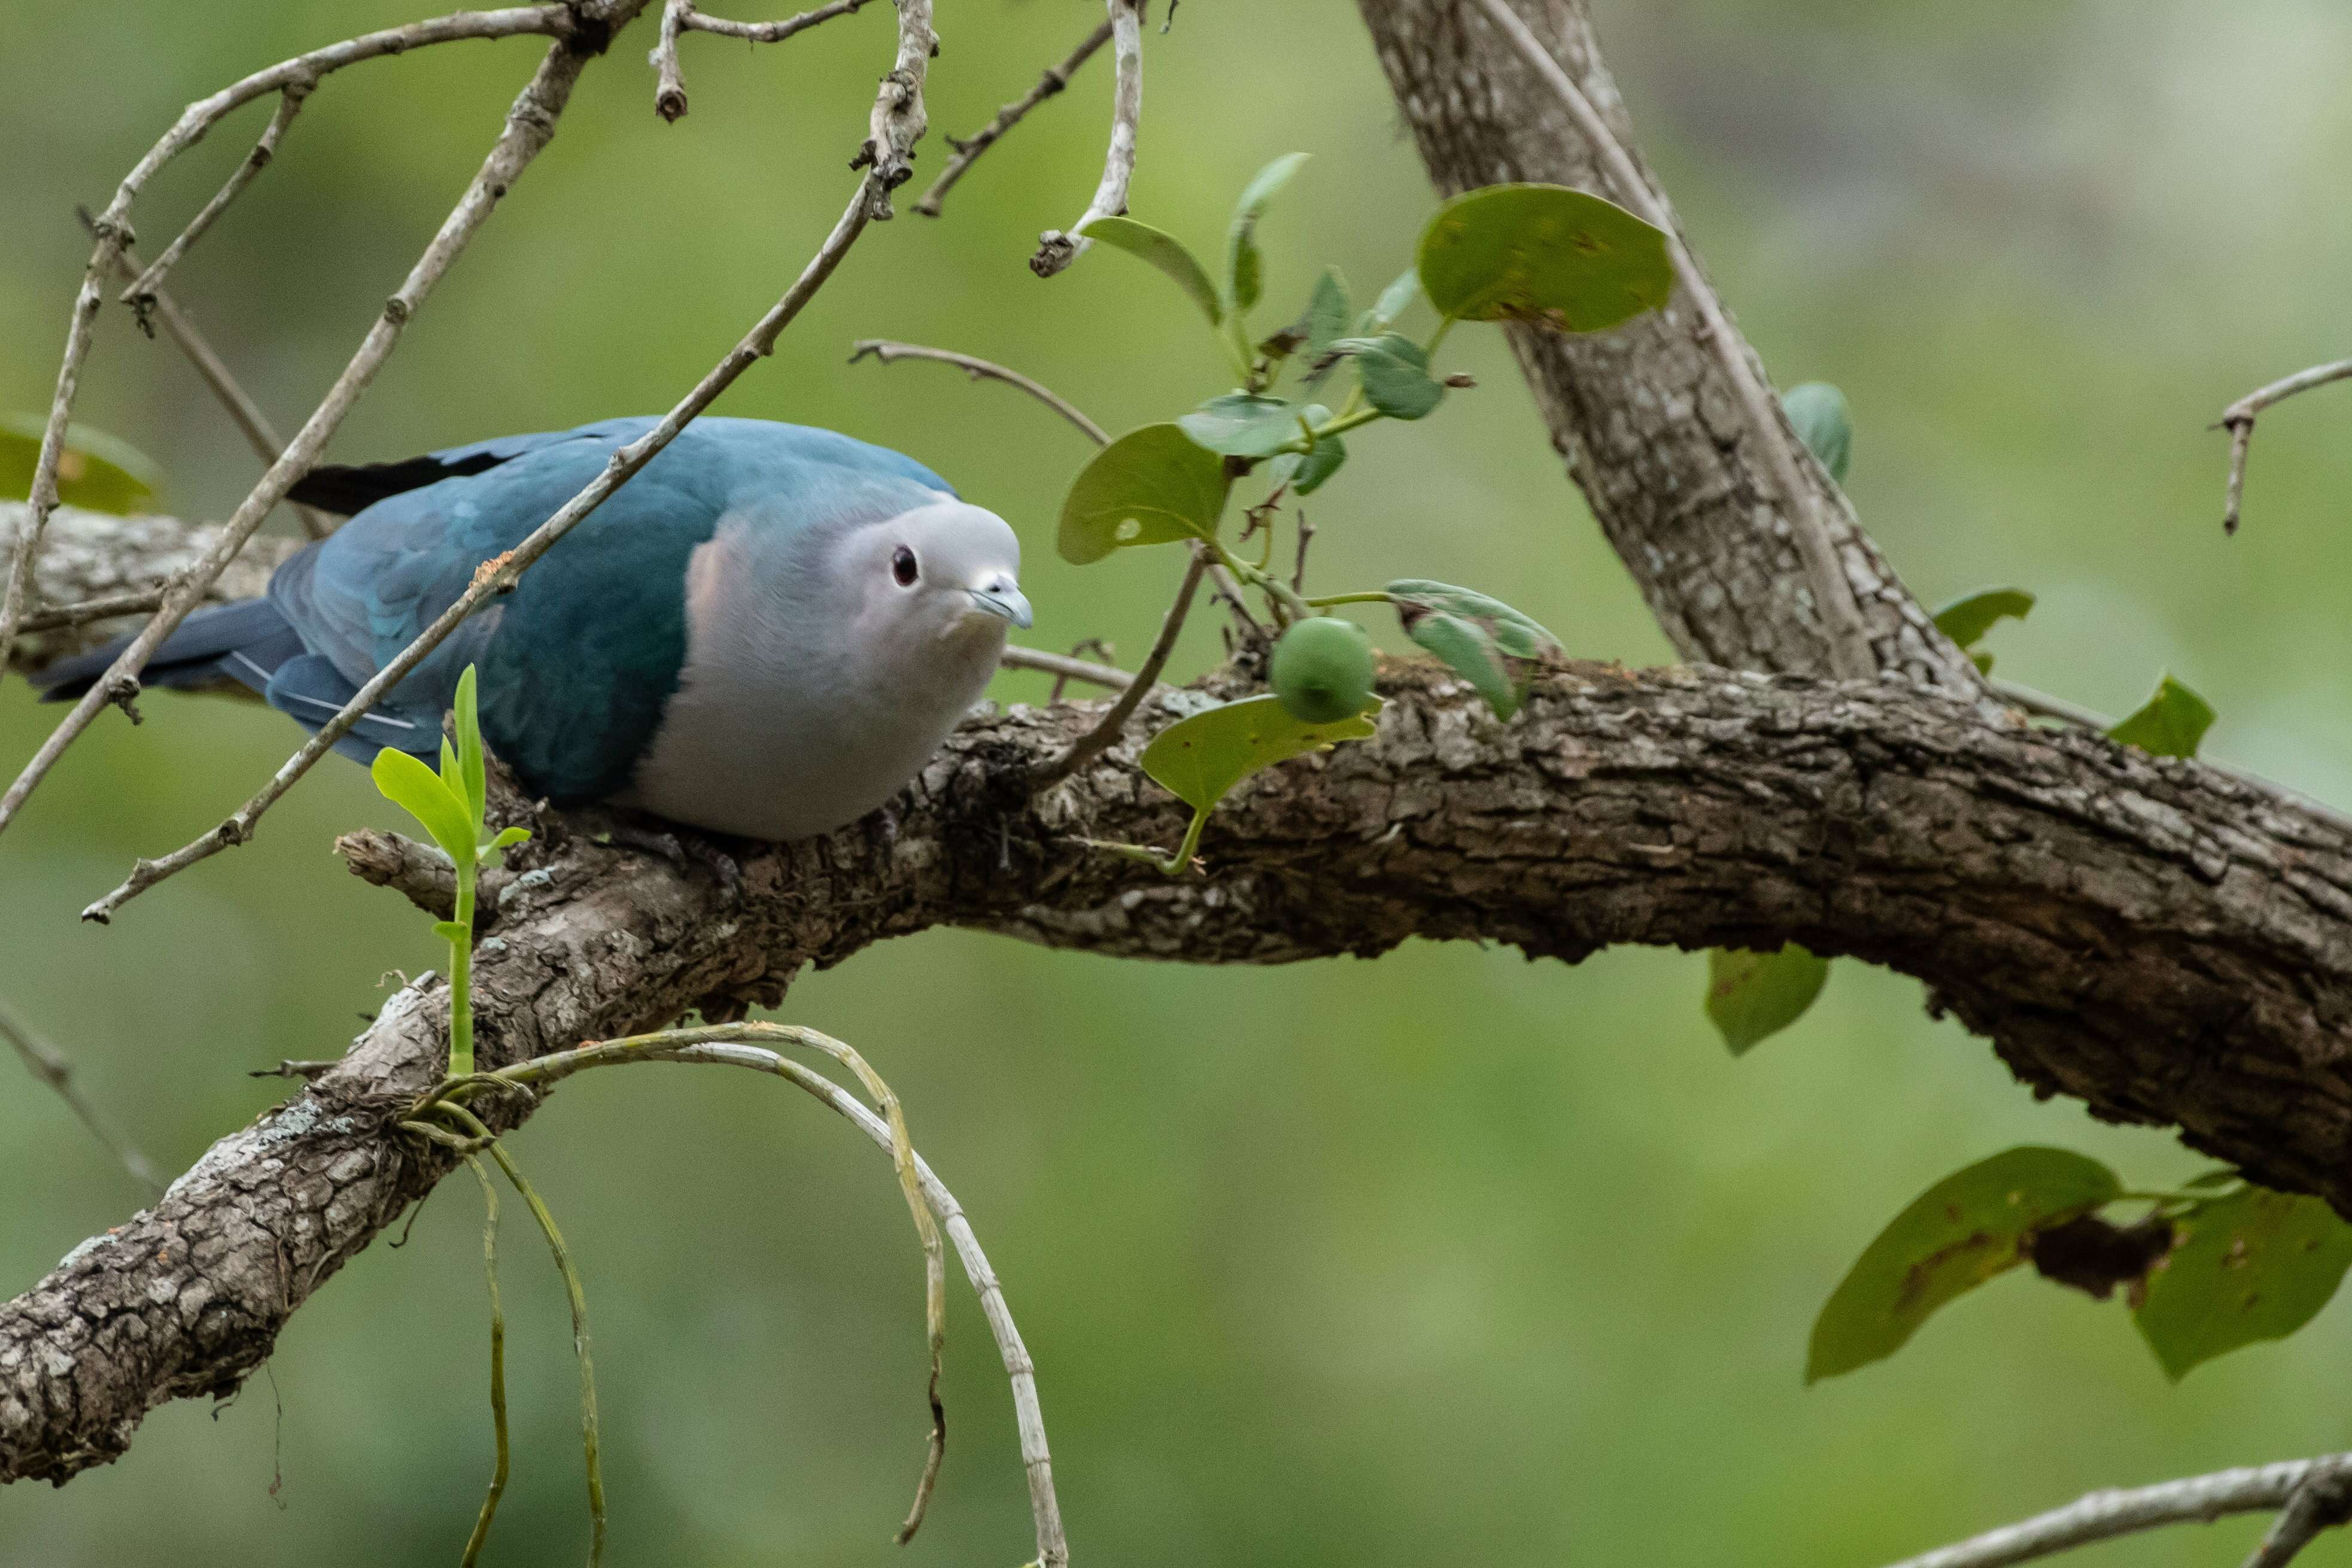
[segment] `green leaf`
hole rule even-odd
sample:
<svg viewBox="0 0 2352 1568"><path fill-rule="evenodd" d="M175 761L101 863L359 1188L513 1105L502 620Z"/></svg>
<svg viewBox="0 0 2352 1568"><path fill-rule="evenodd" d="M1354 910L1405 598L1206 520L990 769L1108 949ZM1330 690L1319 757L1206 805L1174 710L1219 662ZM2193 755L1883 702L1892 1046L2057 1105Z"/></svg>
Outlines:
<svg viewBox="0 0 2352 1568"><path fill-rule="evenodd" d="M1226 703L1190 716L1160 731L1144 750L1139 762L1147 774L1198 811L1208 811L1241 780L1266 766L1348 740L1370 738L1376 732L1372 718L1378 704L1368 713L1329 723L1309 724L1290 716L1277 697L1269 694Z"/></svg>
<svg viewBox="0 0 2352 1568"><path fill-rule="evenodd" d="M416 817L444 851L455 858L472 854L475 834L462 801L425 763L405 752L388 747L379 752L372 763L372 776L381 794Z"/></svg>
<svg viewBox="0 0 2352 1568"><path fill-rule="evenodd" d="M1798 1020L1810 1008L1825 984L1829 970L1828 961L1791 942L1772 954L1719 948L1708 953L1709 982L1705 1003L1706 1012L1736 1057Z"/></svg>
<svg viewBox="0 0 2352 1568"><path fill-rule="evenodd" d="M475 666L468 664L461 673L455 692L454 726L457 733L462 797L468 805L477 837L485 817L487 798L487 769L477 704L477 673Z"/></svg>
<svg viewBox="0 0 2352 1568"><path fill-rule="evenodd" d="M1236 315L1255 306L1262 294L1262 261L1254 229L1270 201L1309 158L1307 153L1293 153L1277 158L1262 168L1244 189L1233 215L1228 236L1227 272L1230 300Z"/></svg>
<svg viewBox="0 0 2352 1568"><path fill-rule="evenodd" d="M1175 423L1192 442L1213 452L1254 458L1271 457L1283 446L1300 437L1300 405L1285 399L1236 392L1211 399L1193 413L1182 416Z"/></svg>
<svg viewBox="0 0 2352 1568"><path fill-rule="evenodd" d="M1421 346L1401 334L1391 332L1370 338L1342 339L1334 347L1353 353L1367 400L1384 416L1402 420L1417 420L1433 410L1444 395L1444 387L1427 374L1427 355Z"/></svg>
<svg viewBox="0 0 2352 1568"><path fill-rule="evenodd" d="M1397 578L1385 585L1385 592L1397 598L1482 624L1502 651L1514 657L1532 659L1564 651L1561 643L1549 629L1519 611L1482 593L1431 580Z"/></svg>
<svg viewBox="0 0 2352 1568"><path fill-rule="evenodd" d="M529 841L532 836L530 830L518 826L508 826L482 847L478 858L485 860L495 860L507 849Z"/></svg>
<svg viewBox="0 0 2352 1568"><path fill-rule="evenodd" d="M2024 619L2036 603L2035 595L2017 587L1985 589L1953 600L1934 614L1934 625L1961 650L1972 649L2001 618Z"/></svg>
<svg viewBox="0 0 2352 1568"><path fill-rule="evenodd" d="M1520 690L1502 660L1493 636L1480 624L1443 611L1426 611L1408 618L1405 627L1411 638L1468 680L1499 719L1508 720L1519 709Z"/></svg>
<svg viewBox="0 0 2352 1568"><path fill-rule="evenodd" d="M1377 336L1382 333L1409 309L1421 288L1421 279L1417 270L1409 268L1391 282L1378 298L1374 306L1357 321L1357 333L1363 336Z"/></svg>
<svg viewBox="0 0 2352 1568"><path fill-rule="evenodd" d="M1219 296L1204 268L1180 240L1160 229L1125 216L1107 216L1091 220L1079 230L1083 236L1125 251L1154 266L1172 279L1202 310L1213 327L1222 322L1223 312Z"/></svg>
<svg viewBox="0 0 2352 1568"><path fill-rule="evenodd" d="M1445 317L1476 321L1519 320L1574 331L1592 331L1613 326L1666 302L1675 279L1664 232L1600 196L1558 185L1512 183L1467 192L1446 202L1433 217L1422 236L1417 254L1418 274L1433 305Z"/></svg>
<svg viewBox="0 0 2352 1568"><path fill-rule="evenodd" d="M1850 464L1852 436L1848 404L1842 391L1831 384L1816 382L1799 384L1782 395L1783 408L1805 445L1834 481L1843 485Z"/></svg>
<svg viewBox="0 0 2352 1568"><path fill-rule="evenodd" d="M1805 1382L1845 1373L1895 1352L1937 1308L2023 1260L2032 1233L2078 1216L2118 1198L2121 1184L2106 1166L2065 1150L2028 1146L2007 1151L1947 1177L1923 1193L1872 1242L1826 1303L1811 1331Z"/></svg>
<svg viewBox="0 0 2352 1568"><path fill-rule="evenodd" d="M103 512L125 515L138 510L152 497L154 465L140 452L118 438L78 424L68 424L58 474L58 496L64 504ZM47 418L34 416L0 416L0 498L28 499Z"/></svg>
<svg viewBox="0 0 2352 1568"><path fill-rule="evenodd" d="M1157 424L1129 432L1097 453L1076 478L1064 503L1056 539L1064 559L1079 565L1100 560L1118 547L1214 536L1230 483L1222 458L1192 440L1177 424Z"/></svg>
<svg viewBox="0 0 2352 1568"><path fill-rule="evenodd" d="M1305 319L1307 353L1310 357L1323 355L1333 343L1349 333L1352 306L1348 285L1337 267L1326 270L1319 278L1311 295Z"/></svg>
<svg viewBox="0 0 2352 1568"><path fill-rule="evenodd" d="M1345 462L1348 453L1340 437L1335 435L1319 437L1307 454L1286 453L1276 458L1270 470L1276 481L1288 480L1296 496L1306 497L1320 488Z"/></svg>
<svg viewBox="0 0 2352 1568"><path fill-rule="evenodd" d="M468 928L453 921L438 921L434 923L433 929L436 933L453 943L470 942L471 933Z"/></svg>
<svg viewBox="0 0 2352 1568"><path fill-rule="evenodd" d="M2322 1200L2250 1186L2199 1205L2176 1222L2183 1237L2148 1279L2144 1297L2135 1311L2137 1324L2168 1375L2176 1382L2204 1361L2249 1343L2287 1337L2309 1321L2331 1300L2352 1260L2352 1229Z"/></svg>
<svg viewBox="0 0 2352 1568"><path fill-rule="evenodd" d="M2161 678L2154 694L2141 708L2108 731L2109 737L2158 756L2193 757L2202 738L2217 716L2214 710L2201 696L2167 674Z"/></svg>

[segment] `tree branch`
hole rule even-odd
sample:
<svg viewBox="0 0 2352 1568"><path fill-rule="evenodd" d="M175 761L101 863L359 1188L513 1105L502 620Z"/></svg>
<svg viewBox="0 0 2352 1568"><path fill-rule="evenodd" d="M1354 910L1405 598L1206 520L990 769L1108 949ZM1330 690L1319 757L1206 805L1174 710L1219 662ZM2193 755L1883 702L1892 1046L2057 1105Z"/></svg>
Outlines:
<svg viewBox="0 0 2352 1568"><path fill-rule="evenodd" d="M1688 659L1754 669L1821 674L1838 669L1836 627L1814 592L1801 540L1803 522L1762 470L1776 443L1742 438L1753 423L1739 381L1769 382L1727 312L1719 333L1705 312L1669 306L1601 334L1564 334L1521 323L1506 327L1558 451L1665 632ZM1602 192L1616 188L1608 144L1590 134L1547 79L1487 18L1481 0L1357 0L1398 103L1435 184L1446 195L1502 181L1544 181ZM1821 519L1881 670L1958 696L1980 699L1984 689L1972 665L1944 638L1857 524L1849 501L1794 439L1778 408L1765 411L1799 476L1796 488ZM1511 0L1512 9L1595 111L1675 234L1674 211L1640 161L1621 97L1601 57L1584 0ZM1745 379L1728 374L1727 354L1747 362ZM1705 280L1695 258L1686 276Z"/></svg>
<svg viewBox="0 0 2352 1568"><path fill-rule="evenodd" d="M2352 376L2352 359L2312 367L2251 393L2228 407L2213 428L2228 429L2232 438L2226 489L2224 531L2233 535L2239 526L2247 461L2256 417L2271 405L2329 383Z"/></svg>
<svg viewBox="0 0 2352 1568"><path fill-rule="evenodd" d="M1124 214L1137 155L1140 110L1142 14L1144 0L1107 0L1114 51L1115 71L1113 115L1103 174L1086 210L1069 231L1046 230L1028 265L1039 278L1051 278L1065 269L1092 244L1082 232L1095 217Z"/></svg>
<svg viewBox="0 0 2352 1568"><path fill-rule="evenodd" d="M724 845L742 872L726 884L504 800L502 820L529 819L540 833L489 909L477 980L478 1047L490 1066L665 1024L692 1007L718 1019L779 1001L793 975L892 937L946 923L1115 955L1253 964L1384 950L1409 937L1492 940L1571 962L1612 942L1773 948L1789 940L1910 973L2035 1088L2074 1094L2111 1120L2178 1123L2188 1142L2270 1184L2352 1204L2352 1083L2335 1066L2352 1010L2352 837L2213 771L1889 683L1837 684L1695 668L1633 673L1585 664L1539 673L1520 719L1499 725L1458 679L1416 662L1386 666L1378 738L1260 774L1218 809L1203 845L1209 875L1174 879L1076 845L1081 837L1172 842L1187 809L1137 777L1135 733L1052 789L1032 795L1027 778L1099 720L1099 703L1020 710L967 723L888 814L803 845ZM439 1076L446 993L431 976L396 994L345 1058L287 1105L219 1144L156 1207L84 1247L0 1314L0 1477L62 1479L123 1452L138 1417L163 1399L233 1388L313 1289L451 1167L387 1135L388 1118ZM356 835L390 883L431 902L433 867L384 835ZM1166 698L1141 708L1153 728L1185 705Z"/></svg>
<svg viewBox="0 0 2352 1568"><path fill-rule="evenodd" d="M2092 1492L2070 1505L1891 1565L1895 1568L2002 1568L2145 1530L2183 1522L2210 1522L2226 1515L2284 1508L2294 1499L2317 1496L2314 1482L2335 1484L2352 1473L2352 1455L2337 1455L2224 1471L2125 1490ZM2287 1558L2265 1556L2267 1539L2246 1568L2278 1568Z"/></svg>
<svg viewBox="0 0 2352 1568"><path fill-rule="evenodd" d="M927 216L940 216L945 197L978 158L1045 100L1063 91L1076 70L1111 38L1114 25L1106 18L1059 64L1045 70L1037 84L1020 100L1003 106L986 126L969 139L948 138L955 153L914 206L916 211Z"/></svg>

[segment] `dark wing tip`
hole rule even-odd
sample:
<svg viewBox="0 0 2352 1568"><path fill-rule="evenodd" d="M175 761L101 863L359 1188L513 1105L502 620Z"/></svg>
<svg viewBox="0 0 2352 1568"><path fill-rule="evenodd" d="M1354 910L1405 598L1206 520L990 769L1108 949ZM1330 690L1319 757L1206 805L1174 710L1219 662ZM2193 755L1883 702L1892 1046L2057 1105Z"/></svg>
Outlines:
<svg viewBox="0 0 2352 1568"><path fill-rule="evenodd" d="M353 515L387 498L447 479L481 473L507 460L506 455L477 451L456 457L427 456L387 463L355 466L324 466L312 468L289 490L289 500L344 517Z"/></svg>

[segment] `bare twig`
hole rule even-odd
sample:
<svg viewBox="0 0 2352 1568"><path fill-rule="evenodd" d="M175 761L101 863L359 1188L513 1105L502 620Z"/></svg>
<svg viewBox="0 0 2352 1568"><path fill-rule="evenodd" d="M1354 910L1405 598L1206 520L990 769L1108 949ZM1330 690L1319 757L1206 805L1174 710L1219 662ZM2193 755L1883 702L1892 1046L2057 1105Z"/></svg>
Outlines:
<svg viewBox="0 0 2352 1568"><path fill-rule="evenodd" d="M184 254L271 160L280 139L317 82L316 76L292 79L281 89L279 105L252 151L174 240L123 290L120 300L138 311L142 320L158 295L164 279Z"/></svg>
<svg viewBox="0 0 2352 1568"><path fill-rule="evenodd" d="M955 154L915 205L914 210L927 216L940 216L944 198L979 157L1040 103L1066 89L1073 74L1112 37L1113 25L1107 17L1061 63L1045 70L1037 84L1020 100L1004 105L988 124L969 139L948 138Z"/></svg>
<svg viewBox="0 0 2352 1568"><path fill-rule="evenodd" d="M2284 1568L2324 1530L2343 1526L2352 1515L2352 1459L2317 1460L2295 1489L2265 1536L2245 1561L2242 1568Z"/></svg>
<svg viewBox="0 0 2352 1568"><path fill-rule="evenodd" d="M2026 711L2105 734L2119 722L2095 710L2014 681L1996 679L1988 682L1996 693ZM2200 763L2244 784L2347 830L2352 830L2352 816L2265 776L2211 758L2200 756Z"/></svg>
<svg viewBox="0 0 2352 1568"><path fill-rule="evenodd" d="M106 280L116 269L118 254L134 237L128 214L137 195L153 175L229 112L249 101L359 62L437 43L539 34L560 40L549 60L566 56L570 61L554 110L588 58L563 47L581 23L572 5L547 5L483 12L463 12L366 34L278 63L190 105L126 176L96 224L98 237L73 308L48 420L29 492L30 523L18 537L0 608L0 667L5 667L25 607L32 564L50 515L58 504L57 479L64 437ZM96 700L77 708L16 784L0 800L0 826L4 828L38 778L105 704L120 696L114 671L92 691ZM230 554L301 470L297 469L274 489L267 477L247 505L270 493L241 533L232 527ZM194 601L190 597L175 613L167 605L152 637L145 637L127 671L133 673ZM646 0L605 0L595 19L615 26L626 20ZM415 303L404 288L393 300L403 319ZM540 140L551 133L553 114L548 113ZM320 446L340 417L339 413L320 434ZM198 574L207 583L218 568ZM450 233L446 224L436 247Z"/></svg>
<svg viewBox="0 0 2352 1568"><path fill-rule="evenodd" d="M1116 668L1074 658L1009 644L1001 657L1000 663L1003 668L1043 671L1065 679L1081 680L1116 689L1125 689L1132 684L1134 678Z"/></svg>
<svg viewBox="0 0 2352 1568"><path fill-rule="evenodd" d="M2224 523L2225 533L2233 534L2239 526L2247 459L2256 417L2263 410L2286 398L2337 380L2352 378L2352 359L2313 367L2252 392L2227 407L2213 428L2229 430L2232 438L2226 491Z"/></svg>
<svg viewBox="0 0 2352 1568"><path fill-rule="evenodd" d="M1116 646L1102 637L1090 637L1082 639L1071 647L1070 656L1074 659L1088 654L1105 664L1116 664ZM1048 704L1060 702L1070 681L1076 678L1067 673L1057 674L1049 692Z"/></svg>
<svg viewBox="0 0 2352 1568"><path fill-rule="evenodd" d="M264 412L236 379L225 363L174 300L158 286L149 298L150 316L163 321L166 332L179 345L199 375L218 398L265 467L278 460L285 444ZM308 537L316 541L333 531L335 521L316 509L299 502L289 502ZM116 272L126 282L135 281L140 269L135 252L126 245L116 257ZM95 236L97 219L86 207L77 206L77 216ZM37 629L28 619L25 630ZM137 607L152 610L154 603Z"/></svg>
<svg viewBox="0 0 2352 1568"><path fill-rule="evenodd" d="M812 1029L772 1024L738 1024L593 1043L509 1068L490 1076L537 1089L592 1067L644 1059L732 1065L779 1076L816 1098L858 1128L895 1160L903 1147L926 1204L951 1242L979 1300L1010 1381L1035 1528L1040 1568L1067 1568L1068 1550L1054 1487L1049 1449L1037 1394L1034 1366L1014 1323L1002 1287L961 1205L923 1159L903 1143L903 1128L870 1110L835 1082L772 1050L744 1042L768 1040L835 1053L848 1048Z"/></svg>
<svg viewBox="0 0 2352 1568"><path fill-rule="evenodd" d="M778 43L806 28L835 17L857 12L869 0L834 0L830 3L781 20L763 22L744 22L707 16L688 4L682 26L687 31L700 31L755 43Z"/></svg>
<svg viewBox="0 0 2352 1568"><path fill-rule="evenodd" d="M560 5L525 11L474 14L372 35L281 64L192 106L125 180L98 223L100 238L76 305L73 323L33 484L28 525L20 535L5 605L0 605L0 663L4 663L39 538L57 502L56 477L62 439L99 301L99 282L114 269L117 250L131 240L127 213L133 196L154 170L235 104L331 68L320 62L343 50L338 65L449 37L496 37L520 32L555 33L558 37L517 100L483 165L332 386L282 454L229 519L214 546L192 570L171 584L154 616L60 722L0 799L0 831L5 828L61 754L106 706L135 695L137 675L152 653L204 596L212 583L311 463L396 344L405 323L547 142L590 55L572 47L574 14ZM635 15L646 0L607 0L597 19L615 26ZM482 30L501 18L504 32Z"/></svg>
<svg viewBox="0 0 2352 1568"><path fill-rule="evenodd" d="M1140 110L1142 11L1144 0L1107 0L1114 49L1115 73L1113 119L1103 176L1086 211L1069 231L1046 230L1029 265L1037 277L1051 278L1066 268L1092 244L1082 234L1087 225L1097 217L1124 214L1137 155Z"/></svg>
<svg viewBox="0 0 2352 1568"><path fill-rule="evenodd" d="M860 340L854 342L851 364L871 354L883 365L901 358L927 360L953 365L965 371L972 380L992 379L1018 388L1050 407L1099 446L1109 444L1108 433L1073 405L1036 381L1000 364L955 352L889 340Z"/></svg>
<svg viewBox="0 0 2352 1568"><path fill-rule="evenodd" d="M1474 0L1478 8L1551 89L1607 169L1622 200L1664 234L1675 271L1696 309L1722 367L1740 396L1759 457L1780 496L1830 645L1832 673L1854 678L1874 678L1880 668L1850 581L1839 559L1816 493L1801 474L1794 457L1796 443L1769 389L1725 316L1721 304L1680 235L1673 216L1597 108L1506 0Z"/></svg>
<svg viewBox="0 0 2352 1568"><path fill-rule="evenodd" d="M688 16L694 10L690 0L666 0L658 28L657 42L648 59L656 71L656 111L664 121L673 123L688 112L688 103L677 57L677 45Z"/></svg>
<svg viewBox="0 0 2352 1568"><path fill-rule="evenodd" d="M2070 1505L1894 1564L1892 1568L2002 1568L2143 1530L2183 1522L2208 1522L2226 1515L2283 1508L2306 1482L2324 1476L2332 1479L2352 1473L2352 1455L2338 1455L2212 1473L2127 1490L2111 1489L2090 1493Z"/></svg>
<svg viewBox="0 0 2352 1568"><path fill-rule="evenodd" d="M70 605L37 610L26 616L19 631L31 634L74 627L109 617L152 611L161 604L164 591L161 586L107 595Z"/></svg>
<svg viewBox="0 0 2352 1568"><path fill-rule="evenodd" d="M748 23L705 16L688 0L666 0L656 47L648 58L656 72L656 110L665 121L673 122L686 115L688 105L678 58L678 40L686 31L702 31L754 43L779 43L813 26L859 10L869 0L840 0L782 20L761 23Z"/></svg>
<svg viewBox="0 0 2352 1568"><path fill-rule="evenodd" d="M1298 511L1297 536L1297 555L1292 584L1295 593L1304 593L1308 548L1316 531L1301 505Z"/></svg>
<svg viewBox="0 0 2352 1568"><path fill-rule="evenodd" d="M1126 723L1155 685L1181 632L1210 558L1196 543L1178 589L1150 652L1133 679L1098 722L1030 777L1032 790L1043 789L1066 777L1116 742Z"/></svg>
<svg viewBox="0 0 2352 1568"><path fill-rule="evenodd" d="M5 1002L0 1002L0 1037L5 1037L34 1076L53 1090L90 1132L124 1167L133 1178L157 1194L165 1188L155 1168L133 1144L113 1131L72 1081L73 1066L58 1049L32 1030Z"/></svg>
<svg viewBox="0 0 2352 1568"><path fill-rule="evenodd" d="M656 454L758 359L772 352L776 340L833 272L870 220L888 216L887 182L894 167L903 180L908 151L926 122L920 92L934 39L929 0L899 0L899 40L895 68L883 80L870 122L870 168L827 237L780 299L651 432L616 450L599 475L515 547L485 563L467 587L408 647L383 667L233 816L197 839L158 860L140 859L123 883L83 910L83 918L104 923L128 900L183 868L247 839L259 817L389 690L488 599L507 591L526 570Z"/></svg>
<svg viewBox="0 0 2352 1568"><path fill-rule="evenodd" d="M913 145L925 132L928 123L923 94L929 59L937 52L938 40L932 26L932 0L898 0L898 48L894 67L881 79L870 115L868 137L851 167L870 167L875 177L867 188L871 216L881 221L894 216L889 195L912 176Z"/></svg>

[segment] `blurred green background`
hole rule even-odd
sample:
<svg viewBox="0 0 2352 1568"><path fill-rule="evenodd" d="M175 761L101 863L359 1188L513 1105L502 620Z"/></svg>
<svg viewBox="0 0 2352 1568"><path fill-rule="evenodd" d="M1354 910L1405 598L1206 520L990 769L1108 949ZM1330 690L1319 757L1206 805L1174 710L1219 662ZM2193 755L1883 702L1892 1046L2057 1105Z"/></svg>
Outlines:
<svg viewBox="0 0 2352 1568"><path fill-rule="evenodd" d="M1807 1020L1735 1065L1701 1020L1698 957L1624 950L1572 969L1459 945L1271 971L1149 968L948 931L889 944L796 986L784 1014L853 1040L882 1068L995 1258L1034 1353L1079 1563L1586 1562L1866 1565L2105 1486L2346 1445L2347 1309L2168 1386L2120 1310L2011 1278L1948 1310L1896 1360L1808 1392L1799 1379L1810 1316L1874 1229L1934 1177L2020 1141L2071 1143L2153 1183L2198 1166L2162 1132L2109 1129L2019 1090L1982 1042L1924 1017L1916 984L1844 963ZM2035 618L1994 634L2004 673L2121 713L2169 668L2221 709L2207 751L2352 805L2352 618L2343 615L2352 404L2325 392L2264 419L2241 538L2221 537L2222 404L2352 341L2352 244L2339 195L2352 158L2352 15L2332 0L2115 0L1938 7L1826 0L1604 0L1600 20L1644 141L1715 275L1780 381L1835 380L1855 406L1854 498L1889 557L1926 598L2011 580L2042 595ZM647 1070L582 1080L518 1141L583 1263L597 1339L616 1564L1019 1563L1033 1551L1007 1395L980 1318L957 1283L947 1390L953 1440L929 1526L904 1552L888 1545L922 1456L919 1269L888 1168L864 1142L783 1087ZM643 23L589 73L559 136L427 307L331 450L348 462L667 405L773 297L838 211L890 25L882 5L772 51L689 37L690 118L656 122ZM342 872L331 837L388 816L355 767L322 767L243 849L173 881L102 931L73 916L130 865L216 821L296 741L276 714L164 695L79 746L0 847L0 989L75 1055L91 1094L173 1171L282 1094L245 1068L331 1050L402 969L436 962L425 921ZM1053 557L1051 518L1083 443L1016 395L931 366L845 366L850 339L895 335L999 357L1050 382L1117 429L1219 391L1216 352L1172 289L1108 251L1046 286L1023 266L1038 230L1075 219L1098 172L1108 79L1101 62L980 164L939 220L879 228L721 412L817 422L912 451L1021 529L1042 647L1102 634L1139 653L1174 568L1142 552L1079 574ZM270 1367L229 1407L159 1410L127 1458L67 1489L0 1491L0 1562L27 1565L447 1563L465 1536L488 1466L477 1196L462 1181L429 1204L406 1250L371 1249L296 1318ZM284 425L310 407L474 167L539 44L448 47L338 75L173 286ZM1151 37L1136 214L1210 246L1247 174L1289 148L1318 154L1264 230L1277 300L1336 261L1364 292L1395 274L1433 198L1345 0L1192 0ZM7 0L0 97L0 412L44 407L86 245L77 223L188 100L284 54L415 13L392 0L101 0L66 8ZM1475 329L1447 349L1484 384L1425 423L1367 439L1315 510L1324 584L1428 574L1503 591L1588 655L1645 664L1672 657L1561 473L1496 334ZM562 1300L528 1229L510 1224L506 1276L519 1467L492 1562L576 1563L584 1535ZM142 1196L51 1098L0 1061L0 1279L19 1289ZM222 516L256 465L176 353L108 312L81 410L160 459L169 510ZM944 0L925 170L1093 23L1082 0ZM257 105L166 174L137 212L151 256L250 144ZM2248 1520L2084 1552L2088 1564L2234 1562L2259 1527ZM0 689L0 758L26 756L50 715Z"/></svg>

